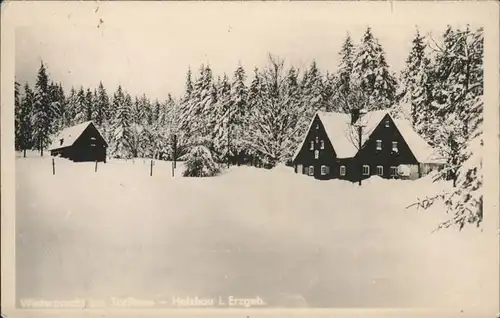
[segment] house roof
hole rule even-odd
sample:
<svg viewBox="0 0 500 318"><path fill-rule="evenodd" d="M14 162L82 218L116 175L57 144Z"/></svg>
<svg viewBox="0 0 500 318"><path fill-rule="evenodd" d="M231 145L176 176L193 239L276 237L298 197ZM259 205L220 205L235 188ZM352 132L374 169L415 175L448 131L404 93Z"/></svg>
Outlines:
<svg viewBox="0 0 500 318"><path fill-rule="evenodd" d="M393 121L410 148L412 152L420 163L438 163L436 152L420 135L415 132L411 124L406 120L393 118L388 111L381 110L372 111L362 115L356 124L362 126L362 146L367 141L374 130L380 123L385 116L389 115ZM346 113L328 112L319 112L315 113L321 121L325 129L327 135L336 153L338 158L351 158L355 156L358 151L358 145L359 139L356 126L351 125L351 115ZM293 157L294 161L306 140L306 134L304 138ZM314 116L309 126L308 132L309 132L316 116Z"/></svg>
<svg viewBox="0 0 500 318"><path fill-rule="evenodd" d="M445 163L444 158L431 146L414 130L411 124L408 120L402 119L396 119L392 118L397 128L408 145L413 154L419 163Z"/></svg>
<svg viewBox="0 0 500 318"><path fill-rule="evenodd" d="M82 123L81 123L74 126L68 127L64 129L56 136L48 150L52 150L64 148L72 146L89 125L93 124L92 121L87 121Z"/></svg>

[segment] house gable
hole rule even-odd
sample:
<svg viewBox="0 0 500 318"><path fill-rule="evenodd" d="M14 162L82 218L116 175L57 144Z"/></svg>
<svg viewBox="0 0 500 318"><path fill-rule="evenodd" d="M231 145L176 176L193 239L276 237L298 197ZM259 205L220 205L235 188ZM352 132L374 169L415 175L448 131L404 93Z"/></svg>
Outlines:
<svg viewBox="0 0 500 318"><path fill-rule="evenodd" d="M108 145L105 140L100 133L93 123L90 123L87 127L78 137L73 144L73 146L77 146L90 144L91 138L95 138L95 144L99 146L102 146L107 147Z"/></svg>
<svg viewBox="0 0 500 318"><path fill-rule="evenodd" d="M294 165L300 164L305 165L326 163L329 164L336 158L336 154L325 128L318 114L316 114L311 123L308 131L296 155L293 160ZM315 159L315 150L319 151L319 158ZM313 144L313 150L311 150L311 141ZM322 149L322 141L323 143L323 149Z"/></svg>
<svg viewBox="0 0 500 318"><path fill-rule="evenodd" d="M385 115L377 126L370 135L356 156L357 161L365 163L375 167L380 165L388 168L390 166L397 166L401 164L411 165L419 163L391 116L389 114ZM393 142L397 142L397 151L393 151Z"/></svg>

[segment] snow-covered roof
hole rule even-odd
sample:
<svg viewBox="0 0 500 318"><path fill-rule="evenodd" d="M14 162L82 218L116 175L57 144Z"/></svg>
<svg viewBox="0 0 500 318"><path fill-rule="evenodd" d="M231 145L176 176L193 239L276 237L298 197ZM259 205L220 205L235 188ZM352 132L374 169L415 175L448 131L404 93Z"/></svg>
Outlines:
<svg viewBox="0 0 500 318"><path fill-rule="evenodd" d="M440 157L437 151L424 140L413 128L411 124L408 120L402 119L393 119L394 123L402 136L408 145L411 151L419 163L443 163L445 162L444 158Z"/></svg>
<svg viewBox="0 0 500 318"><path fill-rule="evenodd" d="M72 146L74 143L80 136L91 123L92 125L92 121L88 121L81 123L74 126L68 127L64 129L56 136L48 150L53 150Z"/></svg>
<svg viewBox="0 0 500 318"><path fill-rule="evenodd" d="M320 111L316 113L323 125L327 135L336 153L338 158L351 158L355 156L358 151L359 138L356 126L361 124L362 128L362 146L367 141L374 130L380 123L385 116L389 115L393 121L410 148L410 149L420 163L440 163L435 151L419 134L415 132L412 126L407 120L401 119L395 119L387 110L378 110L365 113L358 120L354 126L351 123L351 115L346 113L328 112L322 112ZM294 161L306 141L307 132L293 157ZM307 131L309 132L316 116L314 116Z"/></svg>
<svg viewBox="0 0 500 318"><path fill-rule="evenodd" d="M323 124L327 135L336 153L338 158L350 158L355 156L358 150L358 135L356 126L351 125L351 115L346 113L330 112L326 112L318 111L311 121L310 125L307 131L309 132L316 116L317 115ZM373 131L388 112L379 110L366 113L360 116L356 125L363 125L362 142L364 144ZM304 143L306 140L307 132L293 157L294 160L302 148Z"/></svg>

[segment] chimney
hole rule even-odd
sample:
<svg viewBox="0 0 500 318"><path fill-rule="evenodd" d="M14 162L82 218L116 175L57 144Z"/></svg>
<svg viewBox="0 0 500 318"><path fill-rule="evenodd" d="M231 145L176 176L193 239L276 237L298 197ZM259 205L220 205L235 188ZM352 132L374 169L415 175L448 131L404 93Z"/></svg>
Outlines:
<svg viewBox="0 0 500 318"><path fill-rule="evenodd" d="M360 116L360 109L351 109L351 125L354 125L358 120Z"/></svg>

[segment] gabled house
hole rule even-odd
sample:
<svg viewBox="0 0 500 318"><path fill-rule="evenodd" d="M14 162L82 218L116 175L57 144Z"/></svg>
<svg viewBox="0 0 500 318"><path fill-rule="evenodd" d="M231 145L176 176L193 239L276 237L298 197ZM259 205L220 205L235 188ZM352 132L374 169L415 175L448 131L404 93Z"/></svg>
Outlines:
<svg viewBox="0 0 500 318"><path fill-rule="evenodd" d="M49 148L49 150L52 156L58 156L69 159L76 162L93 161L106 162L106 150L108 145L92 121L88 121L83 123L63 129L56 137Z"/></svg>
<svg viewBox="0 0 500 318"><path fill-rule="evenodd" d="M411 124L407 120L393 118L388 111L374 111L363 114L355 109L351 114L328 112L317 112L311 122L308 130L297 150L292 160L296 173L306 174L319 179L329 179L336 178L355 181L375 175L387 178L416 179L442 166L443 162L437 158L435 150L420 136L413 129Z"/></svg>

